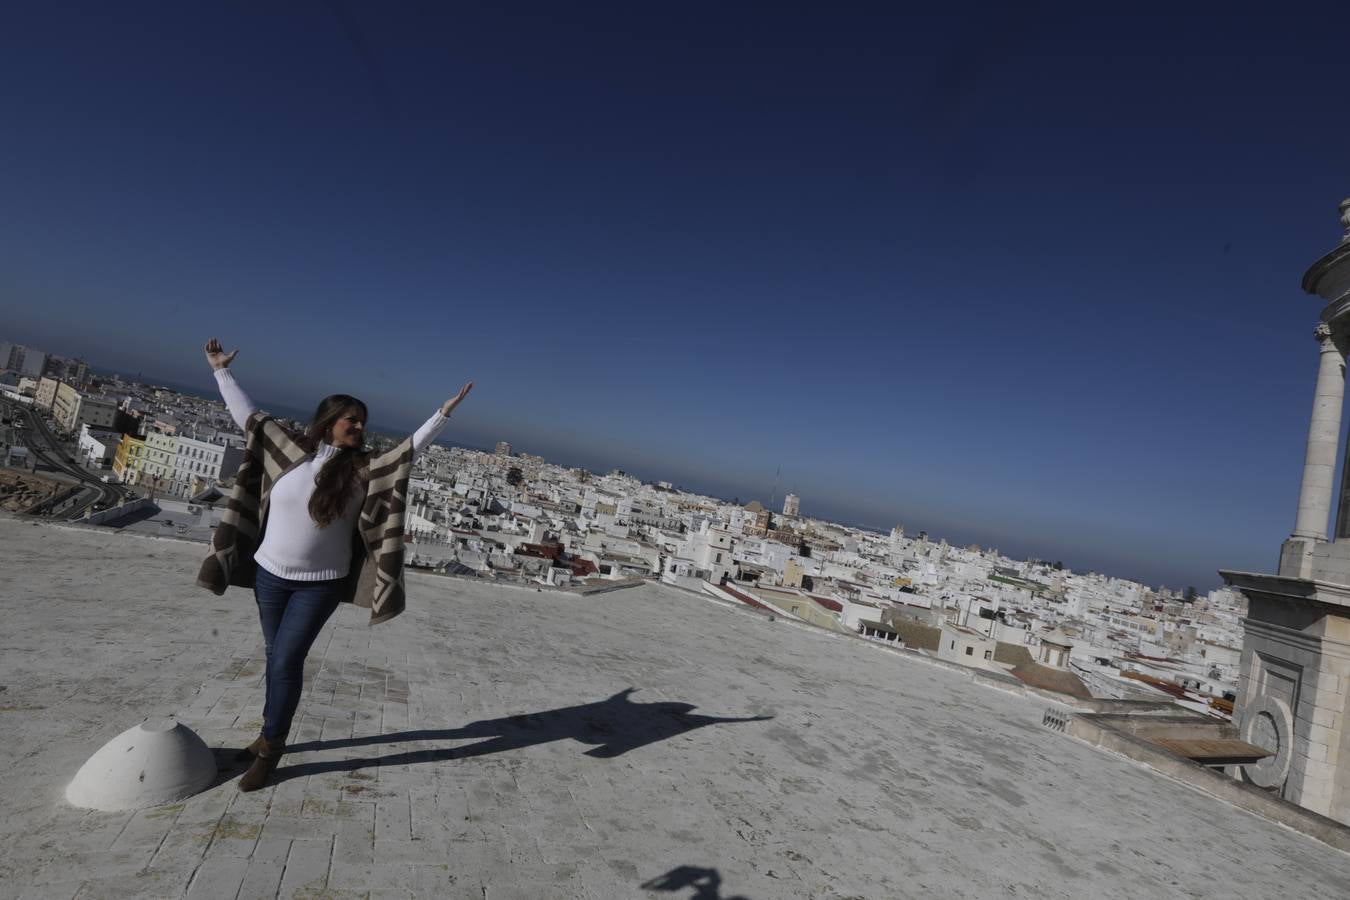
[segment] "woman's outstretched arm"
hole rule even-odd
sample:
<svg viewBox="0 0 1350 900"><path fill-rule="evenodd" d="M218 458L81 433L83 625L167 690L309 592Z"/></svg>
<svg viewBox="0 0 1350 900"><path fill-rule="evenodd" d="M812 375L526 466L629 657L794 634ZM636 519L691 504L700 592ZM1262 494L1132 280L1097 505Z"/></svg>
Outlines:
<svg viewBox="0 0 1350 900"><path fill-rule="evenodd" d="M445 402L413 435L413 454L419 453L431 444L448 422L452 412L467 395L474 385L472 381L464 386L456 395Z"/></svg>
<svg viewBox="0 0 1350 900"><path fill-rule="evenodd" d="M454 410L467 396L473 387L475 382L470 381L464 385L456 395L445 402L440 409L440 415L448 419Z"/></svg>
<svg viewBox="0 0 1350 900"><path fill-rule="evenodd" d="M248 418L257 408L230 374L228 367L240 351L225 352L216 338L212 338L205 345L205 354L208 362L213 368L218 387L232 417L240 429L245 429Z"/></svg>

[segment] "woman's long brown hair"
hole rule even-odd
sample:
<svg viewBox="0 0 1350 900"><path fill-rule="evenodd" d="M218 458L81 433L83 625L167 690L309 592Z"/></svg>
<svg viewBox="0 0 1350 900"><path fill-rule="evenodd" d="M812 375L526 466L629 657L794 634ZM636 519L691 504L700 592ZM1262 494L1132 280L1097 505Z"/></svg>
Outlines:
<svg viewBox="0 0 1350 900"><path fill-rule="evenodd" d="M315 477L315 489L307 507L312 519L321 527L325 527L341 517L348 505L357 481L358 472L365 461L365 450L340 448ZM364 403L355 397L344 394L335 394L324 398L317 407L311 423L298 442L307 452L312 453L327 439L333 426L349 408L356 407L360 411L363 421L367 418L367 409Z"/></svg>

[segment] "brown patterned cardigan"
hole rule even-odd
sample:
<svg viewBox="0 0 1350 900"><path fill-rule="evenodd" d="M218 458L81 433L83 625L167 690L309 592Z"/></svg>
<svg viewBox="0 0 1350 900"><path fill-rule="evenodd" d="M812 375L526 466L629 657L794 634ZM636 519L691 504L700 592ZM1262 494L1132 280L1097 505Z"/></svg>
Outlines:
<svg viewBox="0 0 1350 900"><path fill-rule="evenodd" d="M381 455L365 453L357 472L366 493L352 541L352 562L344 587L343 600L371 609L371 624L389 620L405 610L406 602L403 574L406 499L414 452L411 436ZM270 491L279 478L309 456L287 429L270 416L255 411L246 422L246 451L225 511L213 535L210 555L203 561L196 583L220 596L230 586L253 588L257 567L253 555L261 543L266 524Z"/></svg>

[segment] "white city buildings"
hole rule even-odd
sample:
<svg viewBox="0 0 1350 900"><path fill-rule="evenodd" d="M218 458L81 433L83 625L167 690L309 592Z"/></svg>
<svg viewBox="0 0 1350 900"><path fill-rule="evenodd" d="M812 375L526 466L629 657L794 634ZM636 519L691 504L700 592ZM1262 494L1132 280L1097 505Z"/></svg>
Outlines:
<svg viewBox="0 0 1350 900"><path fill-rule="evenodd" d="M548 583L561 565L593 566L592 578L654 577L690 590L726 584L723 597L749 598L788 617L851 632L898 609L949 630L944 652L935 637L931 652L976 667L1008 669L994 658L998 646L1024 648L1024 658L1093 667L1095 678L1121 679L1121 672L1152 657L1168 659L1176 675L1207 686L1235 685L1235 650L1240 632L1241 597L1223 590L1187 605L1178 595L1157 593L1133 582L1015 560L977 547L960 548L922 534L909 539L900 525L885 535L800 517L768 520L762 506L739 507L714 498L683 493L663 484L647 485L619 472L601 476L554 466L532 457L525 484L508 488L504 475L518 460L474 451L434 448L418 464L429 501L418 509L419 540L448 547L463 570ZM1041 647L1041 636L1053 634L1063 643ZM1125 691L1149 691L1147 686L1127 680ZM548 570L539 553L556 556Z"/></svg>
<svg viewBox="0 0 1350 900"><path fill-rule="evenodd" d="M10 342L0 342L0 371L12 371L20 375L37 378L42 375L49 355L39 350Z"/></svg>
<svg viewBox="0 0 1350 900"><path fill-rule="evenodd" d="M93 428L86 423L81 425L77 447L80 457L85 465L95 468L109 468L114 457L121 437L120 433L105 429Z"/></svg>
<svg viewBox="0 0 1350 900"><path fill-rule="evenodd" d="M97 428L110 429L115 424L119 401L112 398L85 395L70 385L60 381L56 387L51 408L52 416L60 430L69 433L78 433L81 424L88 424Z"/></svg>
<svg viewBox="0 0 1350 900"><path fill-rule="evenodd" d="M226 449L224 446L188 437L176 436L171 492L176 496L187 497L194 493L193 486L220 480L222 463Z"/></svg>

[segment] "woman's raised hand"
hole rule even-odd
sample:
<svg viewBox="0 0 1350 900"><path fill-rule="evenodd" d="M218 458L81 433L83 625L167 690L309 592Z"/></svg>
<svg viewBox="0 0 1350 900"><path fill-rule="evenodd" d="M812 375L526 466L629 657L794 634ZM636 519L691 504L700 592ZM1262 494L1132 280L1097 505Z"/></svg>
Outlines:
<svg viewBox="0 0 1350 900"><path fill-rule="evenodd" d="M217 339L213 337L206 344L204 350L208 362L214 370L227 368L237 355L239 351L237 350L227 353L223 349Z"/></svg>
<svg viewBox="0 0 1350 900"><path fill-rule="evenodd" d="M454 397L446 401L442 406L439 413L444 417L449 417L453 411L466 397L472 388L474 383L471 381L464 385Z"/></svg>

